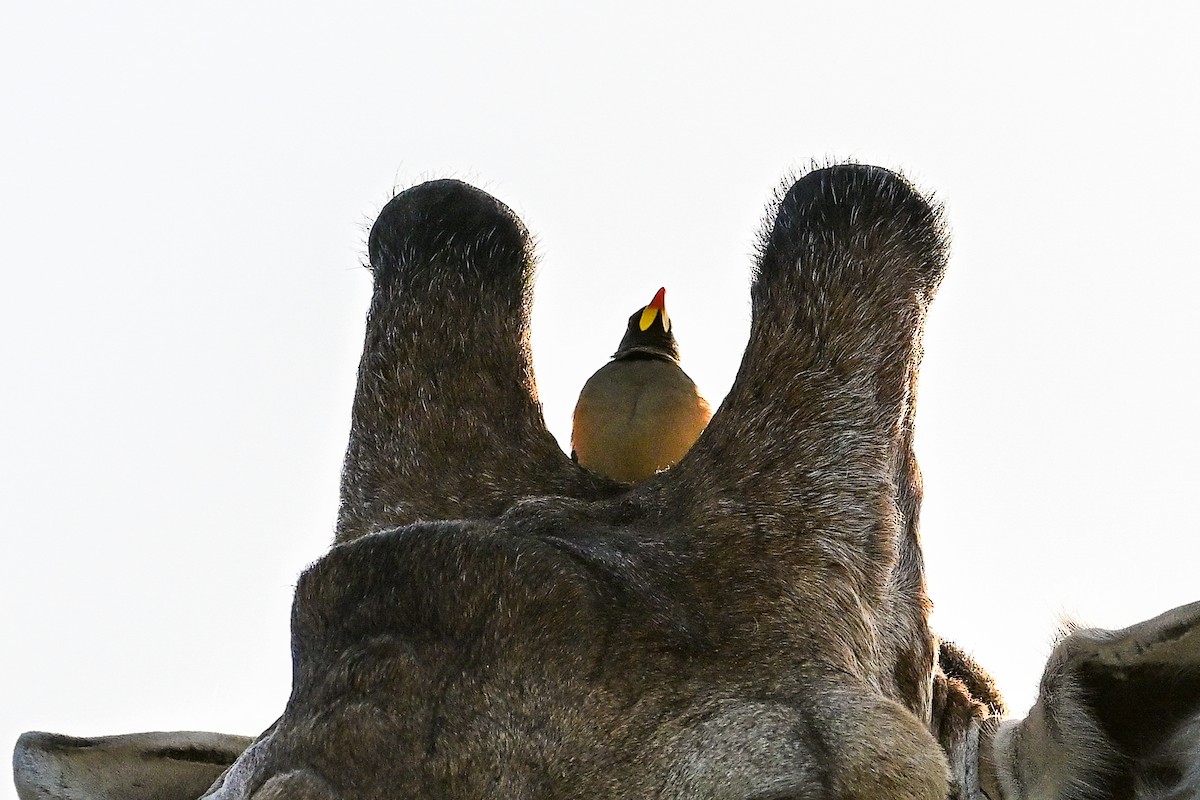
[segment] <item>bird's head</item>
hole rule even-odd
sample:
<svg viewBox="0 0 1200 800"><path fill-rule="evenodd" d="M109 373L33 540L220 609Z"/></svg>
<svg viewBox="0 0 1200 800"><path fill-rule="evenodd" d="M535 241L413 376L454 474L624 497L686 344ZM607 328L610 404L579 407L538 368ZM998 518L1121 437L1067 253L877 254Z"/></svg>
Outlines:
<svg viewBox="0 0 1200 800"><path fill-rule="evenodd" d="M671 329L671 323L665 307L665 287L659 289L650 303L636 311L629 319L626 332L613 358L659 357L675 361L679 361L679 352L677 343Z"/></svg>

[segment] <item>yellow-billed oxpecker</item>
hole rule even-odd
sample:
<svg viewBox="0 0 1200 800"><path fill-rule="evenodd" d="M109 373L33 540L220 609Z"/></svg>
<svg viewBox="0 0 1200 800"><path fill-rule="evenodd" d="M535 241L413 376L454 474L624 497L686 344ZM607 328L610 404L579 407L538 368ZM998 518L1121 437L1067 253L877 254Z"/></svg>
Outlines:
<svg viewBox="0 0 1200 800"><path fill-rule="evenodd" d="M710 407L686 373L679 367L679 351L665 306L665 288L660 288L650 303L630 316L625 335L611 361L591 376L585 384L573 413L572 456L582 467L620 482L631 483L648 477L679 462L699 436L711 417Z"/></svg>

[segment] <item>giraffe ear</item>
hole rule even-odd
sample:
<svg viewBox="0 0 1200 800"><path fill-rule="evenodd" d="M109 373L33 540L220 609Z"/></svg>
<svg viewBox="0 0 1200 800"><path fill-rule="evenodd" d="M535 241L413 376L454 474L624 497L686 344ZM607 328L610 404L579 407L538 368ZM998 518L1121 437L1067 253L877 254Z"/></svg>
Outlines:
<svg viewBox="0 0 1200 800"><path fill-rule="evenodd" d="M55 798L63 800L196 800L254 741L249 737L205 732L155 732L91 738L78 738L40 732L28 732L19 737L13 756L14 779L20 800Z"/></svg>
<svg viewBox="0 0 1200 800"><path fill-rule="evenodd" d="M1200 601L1121 630L1077 629L1064 636L1052 653L1042 679L1038 699L1023 720L1003 722L981 747L981 772L1006 798L1075 797L1080 787L1091 787L1090 796L1135 797L1200 797Z"/></svg>

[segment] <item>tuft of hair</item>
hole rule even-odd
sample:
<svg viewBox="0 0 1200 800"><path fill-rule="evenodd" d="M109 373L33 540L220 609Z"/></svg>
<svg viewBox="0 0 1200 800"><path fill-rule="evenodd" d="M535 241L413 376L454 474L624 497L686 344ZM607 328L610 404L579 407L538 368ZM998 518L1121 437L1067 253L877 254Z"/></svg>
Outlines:
<svg viewBox="0 0 1200 800"><path fill-rule="evenodd" d="M756 262L761 262L769 242L781 207L789 192L798 180L812 173L837 167L862 167L875 170L878 177L889 176L898 180L919 196L928 204L933 216L935 230L945 257L949 257L953 239L944 206L934 191L924 189L914 181L900 168L883 168L853 159L839 159L827 157L822 159L811 159L803 166L790 169L773 189L756 236L754 255Z"/></svg>
<svg viewBox="0 0 1200 800"><path fill-rule="evenodd" d="M954 643L942 640L939 644L938 662L945 675L962 683L973 699L984 705L992 715L1005 716L1008 712L1002 696L990 674L976 662L974 658Z"/></svg>

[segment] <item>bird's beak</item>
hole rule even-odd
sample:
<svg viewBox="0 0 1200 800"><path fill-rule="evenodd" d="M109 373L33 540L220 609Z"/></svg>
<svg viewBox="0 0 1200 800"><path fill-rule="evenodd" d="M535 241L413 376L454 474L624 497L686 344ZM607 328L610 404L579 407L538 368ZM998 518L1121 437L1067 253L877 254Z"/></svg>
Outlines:
<svg viewBox="0 0 1200 800"><path fill-rule="evenodd" d="M651 302L643 310L639 323L640 330L645 331L652 325L656 317L661 313L664 332L670 332L670 321L665 308L665 287L659 289Z"/></svg>

